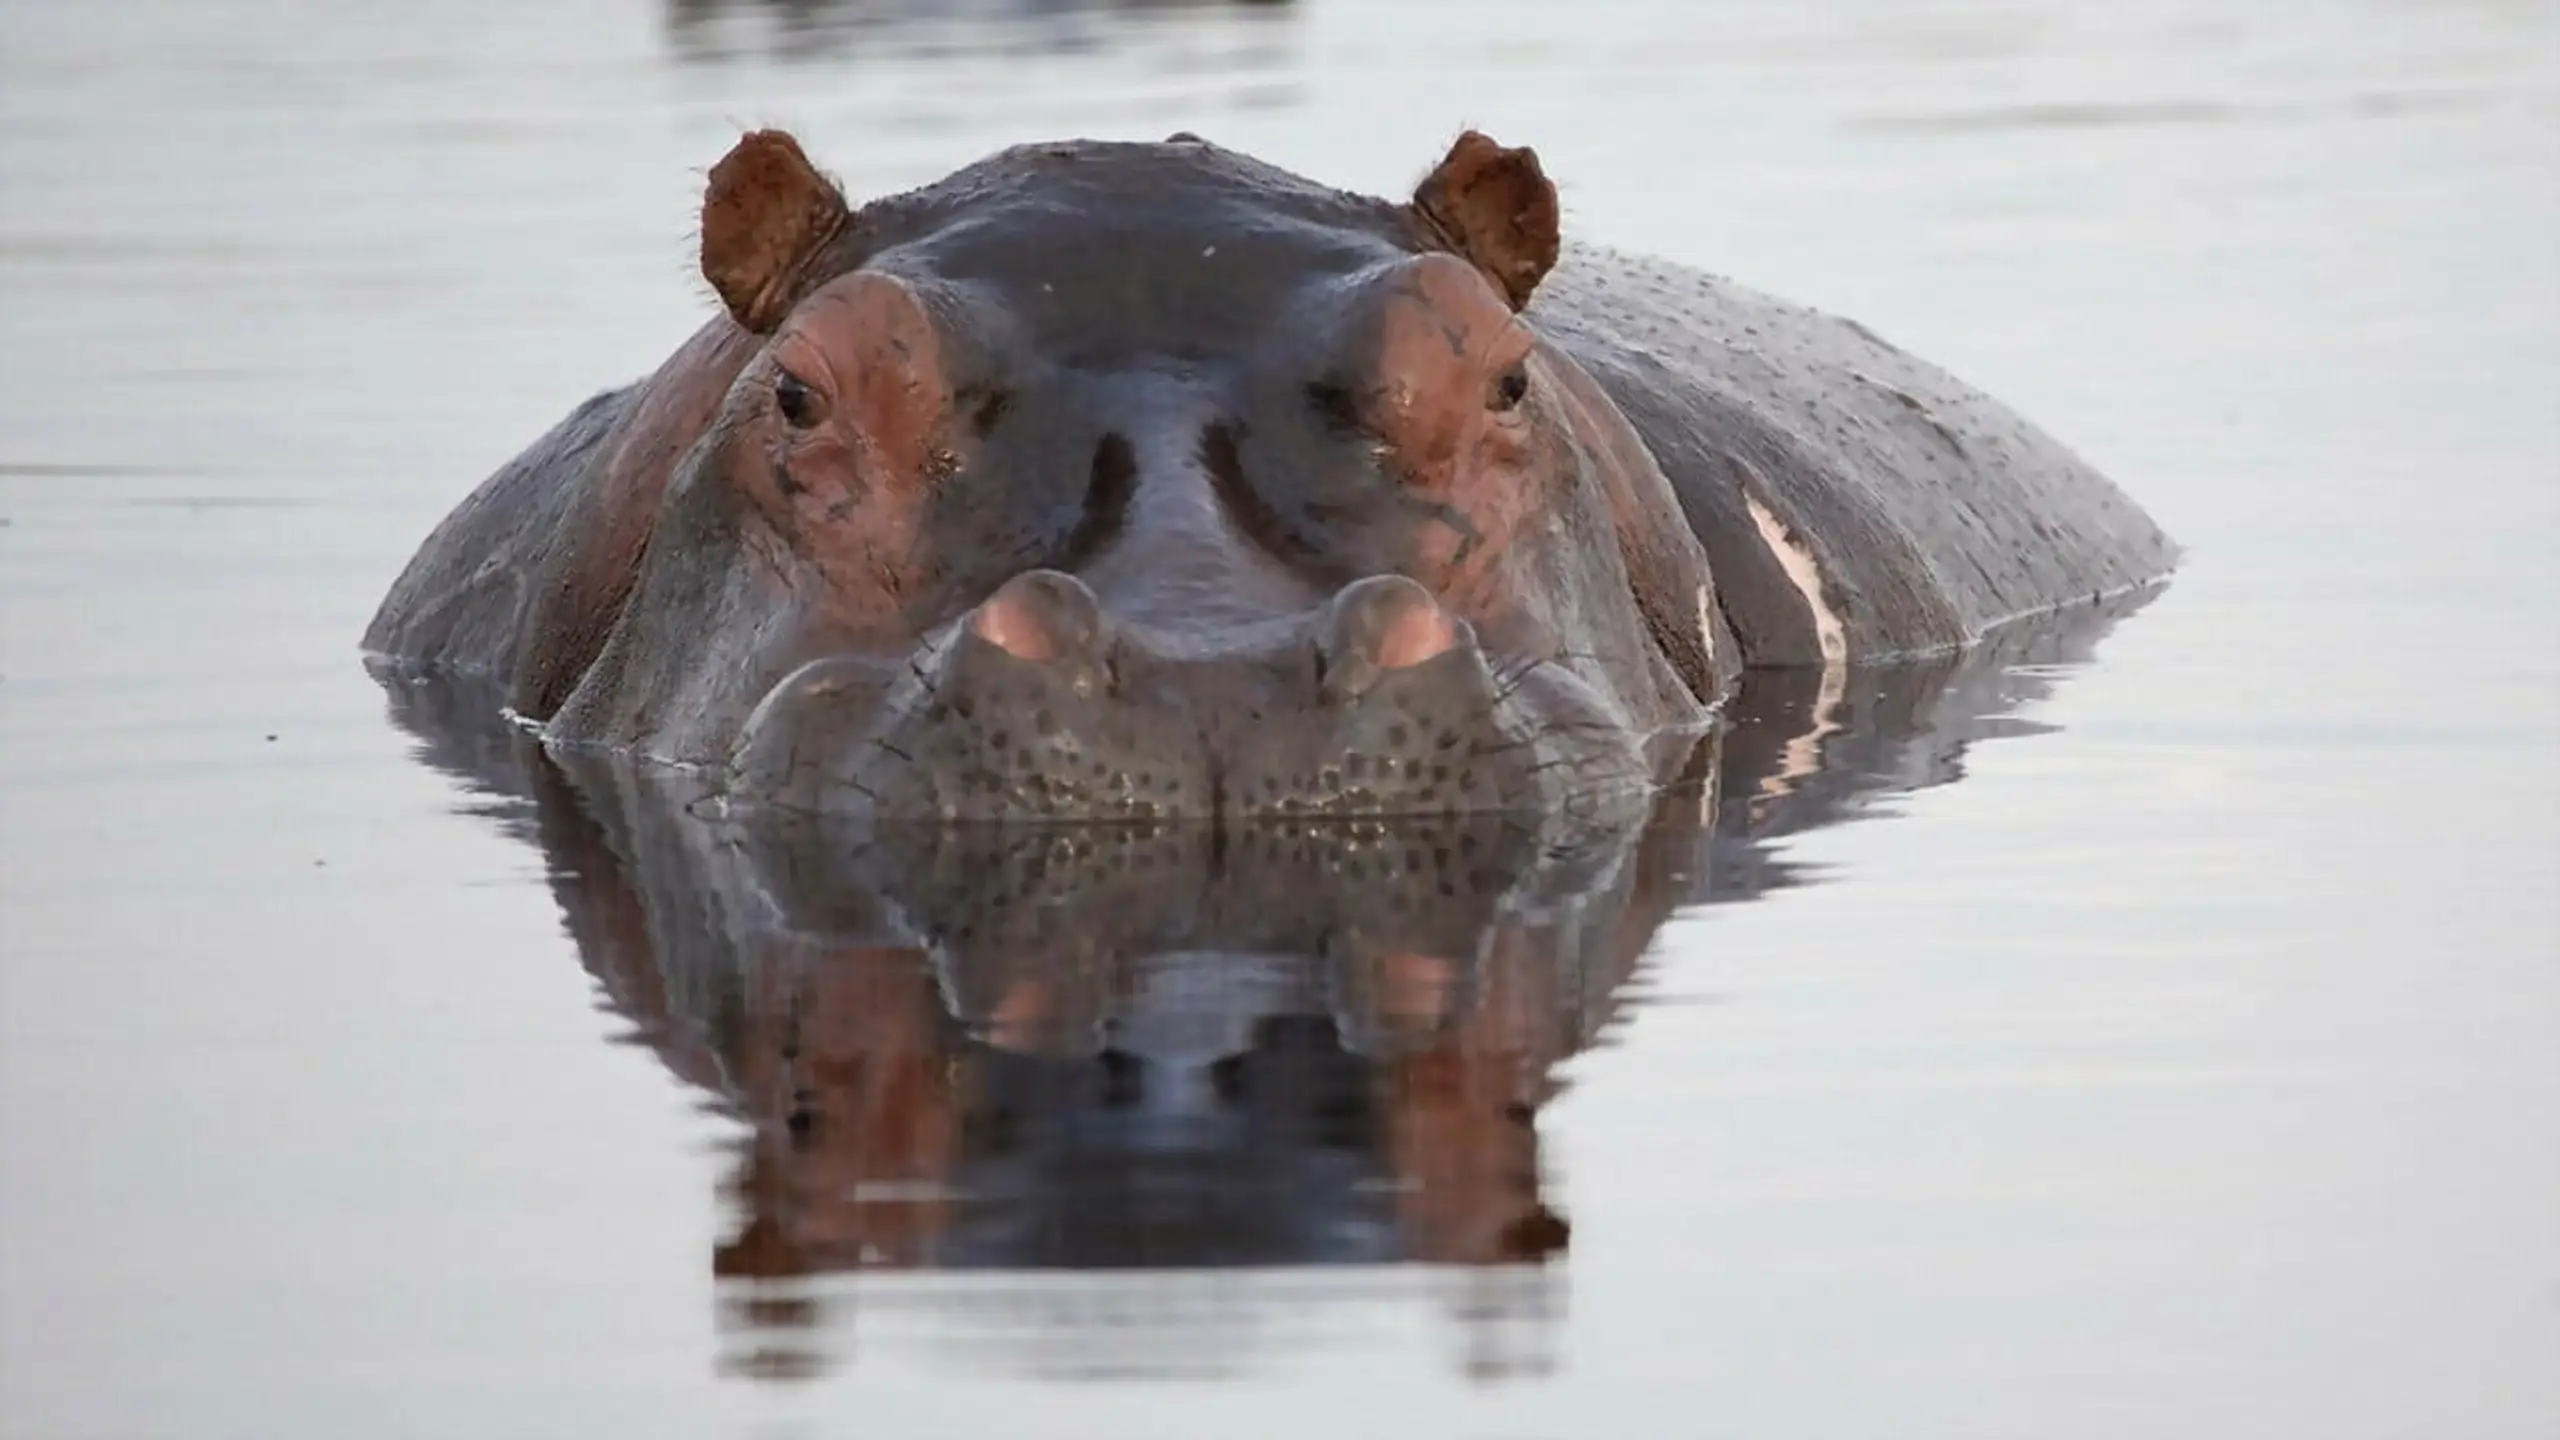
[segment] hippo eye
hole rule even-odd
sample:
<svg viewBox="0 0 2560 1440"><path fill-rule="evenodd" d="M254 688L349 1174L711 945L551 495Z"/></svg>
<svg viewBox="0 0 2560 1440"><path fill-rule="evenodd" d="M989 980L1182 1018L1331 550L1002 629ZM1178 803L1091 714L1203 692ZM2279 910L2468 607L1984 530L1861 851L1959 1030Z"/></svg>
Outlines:
<svg viewBox="0 0 2560 1440"><path fill-rule="evenodd" d="M821 406L816 392L798 377L787 370L778 371L773 387L776 406L786 422L794 428L805 429L816 423L821 413Z"/></svg>
<svg viewBox="0 0 2560 1440"><path fill-rule="evenodd" d="M1360 403L1350 386L1335 381L1325 380L1307 384L1305 391L1308 402L1322 422L1330 429L1344 435L1356 435L1364 429Z"/></svg>
<svg viewBox="0 0 2560 1440"><path fill-rule="evenodd" d="M1525 398L1530 383L1524 360L1508 368L1494 381L1488 400L1488 407L1495 412L1508 412L1517 408Z"/></svg>

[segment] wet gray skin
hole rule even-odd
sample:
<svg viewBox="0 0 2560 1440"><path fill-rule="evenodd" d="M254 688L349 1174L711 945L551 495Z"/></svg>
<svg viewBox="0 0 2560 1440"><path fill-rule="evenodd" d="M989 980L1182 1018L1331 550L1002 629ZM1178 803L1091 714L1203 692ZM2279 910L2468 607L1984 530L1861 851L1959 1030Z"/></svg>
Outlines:
<svg viewBox="0 0 2560 1440"><path fill-rule="evenodd" d="M1405 205L1338 192L1198 141L1021 147L922 190L851 209L786 137L760 132L715 168L704 210L703 268L729 309L647 381L592 401L483 487L430 538L378 613L367 646L396 661L493 675L554 747L622 752L712 772L733 804L866 817L978 820L1364 816L1531 810L1632 794L1659 782L1751 663L1820 666L1963 647L2018 616L2124 591L2164 572L2173 549L2113 487L2008 412L1853 327L1671 268L1592 252L1559 268L1553 191L1531 154L1467 135ZM1530 304L1555 268L1554 304Z"/></svg>

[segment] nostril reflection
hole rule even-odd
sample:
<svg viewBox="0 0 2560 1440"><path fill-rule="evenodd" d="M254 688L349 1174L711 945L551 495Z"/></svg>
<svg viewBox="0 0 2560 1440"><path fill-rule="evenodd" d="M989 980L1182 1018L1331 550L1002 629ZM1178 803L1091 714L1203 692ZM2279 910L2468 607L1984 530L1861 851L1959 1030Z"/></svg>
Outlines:
<svg viewBox="0 0 2560 1440"><path fill-rule="evenodd" d="M1067 653L1090 653L1098 643L1101 621L1098 603L1084 583L1058 571L1029 571L1008 581L972 614L967 625L973 634L1020 660L1045 663Z"/></svg>
<svg viewBox="0 0 2560 1440"><path fill-rule="evenodd" d="M1109 1108L1126 1108L1140 1103L1144 1095L1144 1064L1137 1056L1115 1047L1103 1049L1096 1057L1102 1068L1102 1101Z"/></svg>

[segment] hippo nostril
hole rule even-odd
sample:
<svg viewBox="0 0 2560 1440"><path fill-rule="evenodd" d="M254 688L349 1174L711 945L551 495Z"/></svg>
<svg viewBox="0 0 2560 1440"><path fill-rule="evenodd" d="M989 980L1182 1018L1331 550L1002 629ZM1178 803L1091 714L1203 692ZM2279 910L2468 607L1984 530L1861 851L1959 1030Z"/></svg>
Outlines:
<svg viewBox="0 0 2560 1440"><path fill-rule="evenodd" d="M1384 575L1356 581L1335 596L1323 641L1324 686L1328 699L1355 699L1386 673L1420 665L1458 648L1468 638L1464 624L1441 607L1425 586L1401 575Z"/></svg>
<svg viewBox="0 0 2560 1440"><path fill-rule="evenodd" d="M1032 570L1009 579L969 617L968 627L973 634L1020 660L1044 663L1067 655L1091 657L1101 648L1102 618L1099 603L1086 585L1073 577L1054 570Z"/></svg>
<svg viewBox="0 0 2560 1440"><path fill-rule="evenodd" d="M1388 620L1377 638L1376 661L1387 670L1403 669L1422 664L1456 647L1458 637L1454 620L1427 598L1421 606L1405 609Z"/></svg>

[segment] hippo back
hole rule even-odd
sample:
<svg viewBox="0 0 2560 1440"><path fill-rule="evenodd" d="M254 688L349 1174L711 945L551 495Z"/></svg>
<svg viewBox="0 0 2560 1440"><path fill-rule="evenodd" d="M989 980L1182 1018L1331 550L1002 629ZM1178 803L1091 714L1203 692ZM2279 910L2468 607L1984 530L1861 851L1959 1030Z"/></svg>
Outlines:
<svg viewBox="0 0 2560 1440"><path fill-rule="evenodd" d="M1681 266L1584 246L1570 247L1538 292L1529 317L1602 384L1650 446L1708 552L1729 623L1755 666L1925 654L1971 643L2004 622L2124 591L2166 575L2177 548L2139 508L2079 457L2004 406L1854 324Z"/></svg>

